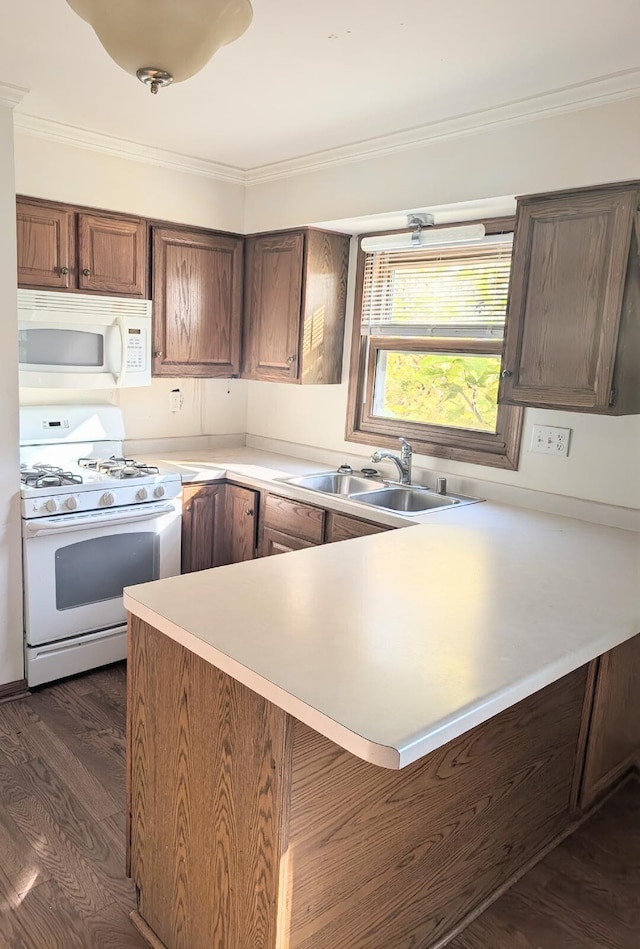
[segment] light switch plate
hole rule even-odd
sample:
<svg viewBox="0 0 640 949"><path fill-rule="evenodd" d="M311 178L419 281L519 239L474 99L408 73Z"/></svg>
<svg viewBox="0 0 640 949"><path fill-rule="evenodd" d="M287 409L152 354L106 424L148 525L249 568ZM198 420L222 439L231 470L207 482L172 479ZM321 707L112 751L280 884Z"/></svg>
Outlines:
<svg viewBox="0 0 640 949"><path fill-rule="evenodd" d="M534 425L532 433L531 452L550 454L560 457L566 457L568 454L571 433L572 429L538 425Z"/></svg>

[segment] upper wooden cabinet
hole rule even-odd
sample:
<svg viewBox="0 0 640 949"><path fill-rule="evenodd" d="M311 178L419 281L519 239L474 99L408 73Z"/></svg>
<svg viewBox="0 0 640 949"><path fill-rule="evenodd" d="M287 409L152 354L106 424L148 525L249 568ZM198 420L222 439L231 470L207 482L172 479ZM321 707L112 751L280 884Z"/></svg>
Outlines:
<svg viewBox="0 0 640 949"><path fill-rule="evenodd" d="M518 202L505 346L499 402L607 414L634 414L640 412L640 263L638 248L640 181L626 184L527 197Z"/></svg>
<svg viewBox="0 0 640 949"><path fill-rule="evenodd" d="M20 287L62 290L77 287L76 232L76 216L73 210L64 207L34 204L17 201L17 239L18 283Z"/></svg>
<svg viewBox="0 0 640 949"><path fill-rule="evenodd" d="M148 259L146 222L138 218L126 218L80 213L78 219L79 265L78 286L83 292L92 291L105 294L144 296L147 282Z"/></svg>
<svg viewBox="0 0 640 949"><path fill-rule="evenodd" d="M94 213L79 211L69 206L52 204L31 199L19 199L17 203L17 233L18 285L23 287L66 290L141 297L146 296L148 267L147 226L143 219L99 212Z"/></svg>
<svg viewBox="0 0 640 949"><path fill-rule="evenodd" d="M348 236L310 229L255 235L245 240L245 291L243 377L257 380L309 384L333 384L341 381L349 244Z"/></svg>
<svg viewBox="0 0 640 949"><path fill-rule="evenodd" d="M200 230L153 228L153 302L154 318L153 375L214 377L238 375L240 368L242 293L243 238Z"/></svg>

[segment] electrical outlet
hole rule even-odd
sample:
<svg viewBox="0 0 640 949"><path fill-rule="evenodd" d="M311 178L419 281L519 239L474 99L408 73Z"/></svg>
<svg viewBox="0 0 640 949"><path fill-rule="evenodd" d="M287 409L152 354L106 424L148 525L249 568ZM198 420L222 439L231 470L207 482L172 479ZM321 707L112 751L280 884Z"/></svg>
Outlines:
<svg viewBox="0 0 640 949"><path fill-rule="evenodd" d="M170 391L169 400L169 408L171 413L174 414L181 411L183 403L183 397L180 389L174 389Z"/></svg>
<svg viewBox="0 0 640 949"><path fill-rule="evenodd" d="M551 454L560 457L565 457L568 455L571 430L572 429L537 425L533 425L531 448L531 452Z"/></svg>

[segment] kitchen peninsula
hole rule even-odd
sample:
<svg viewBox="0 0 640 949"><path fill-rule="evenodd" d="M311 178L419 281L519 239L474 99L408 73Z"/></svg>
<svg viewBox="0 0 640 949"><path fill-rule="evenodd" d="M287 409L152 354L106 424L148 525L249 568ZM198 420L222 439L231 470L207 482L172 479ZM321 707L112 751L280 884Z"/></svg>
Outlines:
<svg viewBox="0 0 640 949"><path fill-rule="evenodd" d="M141 585L125 591L129 626L128 789L130 871L139 891L136 923L152 946L173 949L428 949L439 944L546 848L556 843L607 790L640 762L640 534L506 507L493 519L488 503L441 515L428 524Z"/></svg>

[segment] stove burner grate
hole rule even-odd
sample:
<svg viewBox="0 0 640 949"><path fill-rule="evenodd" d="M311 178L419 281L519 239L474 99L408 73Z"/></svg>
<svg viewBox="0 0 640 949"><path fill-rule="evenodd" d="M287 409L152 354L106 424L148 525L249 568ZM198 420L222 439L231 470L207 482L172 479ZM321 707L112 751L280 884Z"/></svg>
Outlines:
<svg viewBox="0 0 640 949"><path fill-rule="evenodd" d="M60 467L43 464L36 464L31 468L21 465L21 470L20 474L22 483L28 486L38 488L49 488L72 484L80 484L84 482L81 476L64 470Z"/></svg>
<svg viewBox="0 0 640 949"><path fill-rule="evenodd" d="M89 468L98 472L108 474L117 479L123 479L140 477L159 474L159 469L155 466L147 465L130 458L112 456L108 459L92 458L81 458L77 461L79 466Z"/></svg>

